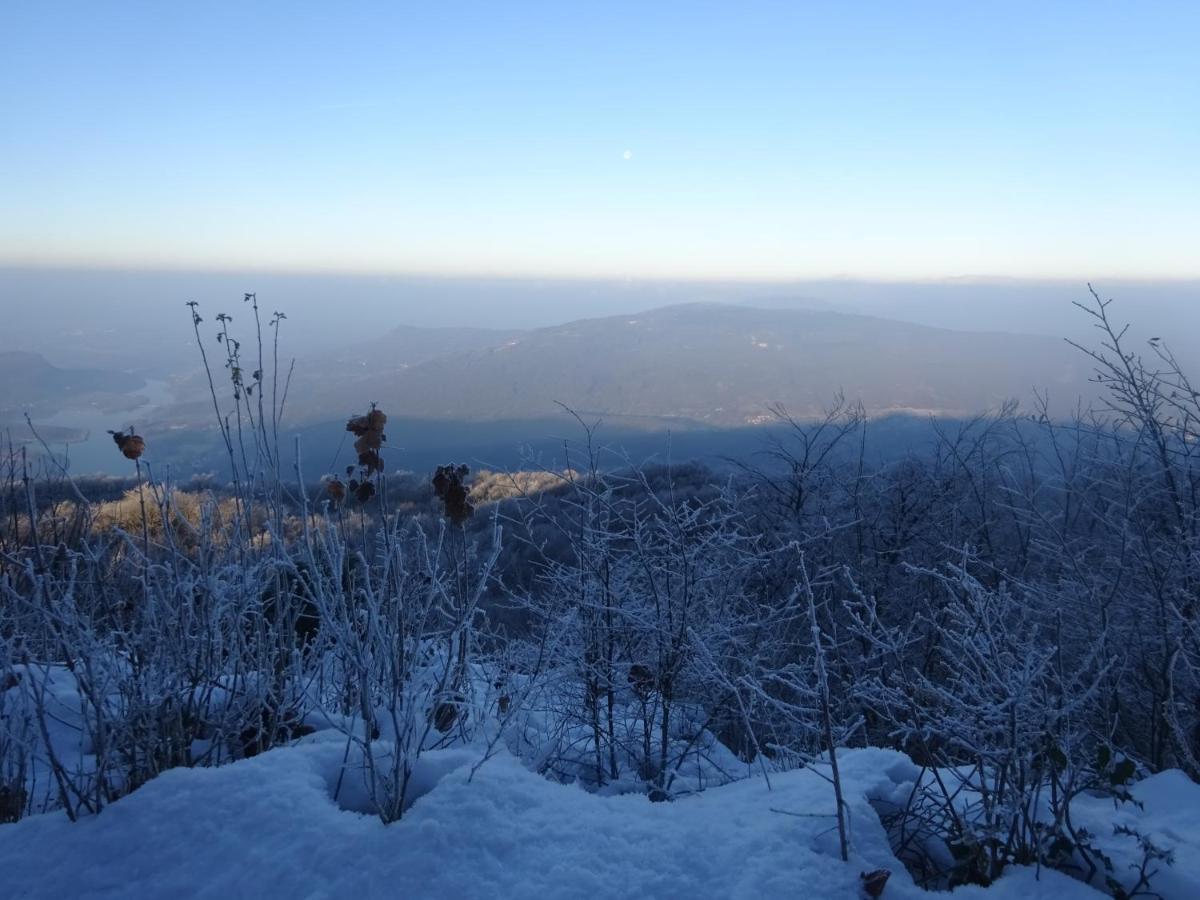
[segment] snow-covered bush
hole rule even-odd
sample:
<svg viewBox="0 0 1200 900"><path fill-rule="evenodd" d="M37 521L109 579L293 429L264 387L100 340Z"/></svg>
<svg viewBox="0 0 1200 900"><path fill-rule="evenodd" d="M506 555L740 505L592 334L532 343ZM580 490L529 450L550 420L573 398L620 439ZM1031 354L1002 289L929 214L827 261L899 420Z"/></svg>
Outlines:
<svg viewBox="0 0 1200 900"><path fill-rule="evenodd" d="M602 470L590 441L583 451L582 474L570 471L551 495L529 496L511 512L518 538L526 542L537 577L525 602L533 645L554 651L543 657L544 682L531 701L539 711L535 730L524 735L527 752L546 773L606 790L641 789L657 800L736 777L761 751L762 704L753 679L790 657L789 647L805 633L804 613L787 587L787 571L800 561L794 548L776 548L752 530L739 494L728 485L689 491L668 466L656 470L628 465L619 473Z"/></svg>
<svg viewBox="0 0 1200 900"><path fill-rule="evenodd" d="M375 812L385 821L398 819L410 801L410 781L418 758L426 750L472 740L496 691L477 656L485 631L480 601L489 583L500 544L498 528L488 555L477 558L462 529L447 523L432 538L418 525L395 518L382 525L369 549L348 547L331 521L307 529L291 563L320 624L319 649L305 677L313 702L344 735L363 761L362 775Z"/></svg>
<svg viewBox="0 0 1200 900"><path fill-rule="evenodd" d="M1072 809L1079 797L1105 795L1120 803L1131 800L1126 786L1138 771L1134 761L1112 750L1108 734L1095 731L1092 712L1112 662L1103 658L1099 642L1092 653L1067 661L1061 634L1061 616L1038 598L1002 583L991 589L970 573L970 558L943 572L924 572L943 587L909 623L895 628L881 625L874 600L861 596L849 607L854 633L873 648L875 672L860 683L858 695L896 742L922 767L906 796L878 804L899 855L927 885L952 887L964 883L989 884L1012 865L1038 865L1069 871L1090 882L1107 877L1110 864L1092 834L1072 820Z"/></svg>

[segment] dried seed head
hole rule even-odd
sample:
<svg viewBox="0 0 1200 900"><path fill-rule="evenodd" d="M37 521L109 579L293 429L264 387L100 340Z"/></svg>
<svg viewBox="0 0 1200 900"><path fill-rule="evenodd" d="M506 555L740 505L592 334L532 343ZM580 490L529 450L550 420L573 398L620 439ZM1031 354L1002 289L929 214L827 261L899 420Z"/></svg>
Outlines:
<svg viewBox="0 0 1200 900"><path fill-rule="evenodd" d="M359 437L370 433L378 436L382 441L384 427L387 421L387 415L373 405L367 414L353 417L347 422L346 429Z"/></svg>
<svg viewBox="0 0 1200 900"><path fill-rule="evenodd" d="M109 431L120 452L129 460L138 460L144 451L145 443L143 438L133 433L132 428L127 435L122 431Z"/></svg>
<svg viewBox="0 0 1200 900"><path fill-rule="evenodd" d="M354 449L360 456L369 451L377 451L381 449L382 445L382 436L375 432L368 432L357 438L354 444Z"/></svg>
<svg viewBox="0 0 1200 900"><path fill-rule="evenodd" d="M384 464L382 458L376 450L369 450L359 454L358 461L360 466L368 477L371 475L384 470Z"/></svg>
<svg viewBox="0 0 1200 900"><path fill-rule="evenodd" d="M470 470L466 465L456 465L452 463L437 467L431 482L436 494L443 502L445 516L455 525L460 525L473 515L475 507L468 499L468 492L464 482Z"/></svg>
<svg viewBox="0 0 1200 900"><path fill-rule="evenodd" d="M346 430L355 435L354 449L357 455L358 474L364 481L351 481L349 489L360 502L366 502L375 492L375 486L368 481L373 475L384 472L384 463L381 453L382 447L387 438L383 431L388 417L372 403L367 414L353 417L347 421ZM346 473L348 477L355 474L355 466L347 466Z"/></svg>
<svg viewBox="0 0 1200 900"><path fill-rule="evenodd" d="M891 873L889 869L879 869L869 872L862 872L860 875L863 885L864 892L871 898L877 898L881 896Z"/></svg>

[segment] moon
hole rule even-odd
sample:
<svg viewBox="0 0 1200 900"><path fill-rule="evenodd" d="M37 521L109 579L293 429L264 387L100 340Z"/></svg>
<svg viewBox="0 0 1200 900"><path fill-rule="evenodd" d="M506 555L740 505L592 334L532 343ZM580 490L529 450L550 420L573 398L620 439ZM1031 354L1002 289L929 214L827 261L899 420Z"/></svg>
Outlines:
<svg viewBox="0 0 1200 900"><path fill-rule="evenodd" d="M633 154L631 150L626 149L623 153L622 156L625 161L632 160Z"/></svg>

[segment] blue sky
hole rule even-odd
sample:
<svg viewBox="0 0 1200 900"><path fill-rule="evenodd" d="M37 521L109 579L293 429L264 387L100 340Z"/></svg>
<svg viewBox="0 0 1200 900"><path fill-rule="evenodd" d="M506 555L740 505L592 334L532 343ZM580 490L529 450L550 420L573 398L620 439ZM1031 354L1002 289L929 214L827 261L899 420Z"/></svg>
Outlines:
<svg viewBox="0 0 1200 900"><path fill-rule="evenodd" d="M935 278L968 275L1055 277L1195 277L1200 266L1200 3L558 3L8 3L0 16L0 263L576 276L734 278Z"/></svg>

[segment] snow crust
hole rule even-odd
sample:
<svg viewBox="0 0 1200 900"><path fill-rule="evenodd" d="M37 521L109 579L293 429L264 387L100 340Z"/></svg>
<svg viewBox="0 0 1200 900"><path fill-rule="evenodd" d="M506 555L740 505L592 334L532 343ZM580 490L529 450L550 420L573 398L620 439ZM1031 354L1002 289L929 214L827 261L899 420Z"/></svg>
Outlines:
<svg viewBox="0 0 1200 900"><path fill-rule="evenodd" d="M643 795L601 796L541 778L505 754L475 768L478 755L465 748L427 753L420 761L418 798L401 821L385 827L377 818L352 811L354 778L345 779L339 804L332 798L345 747L334 733L322 733L300 744L217 768L173 769L91 819L72 824L61 814L42 815L0 828L0 894L9 898L125 897L150 898L332 897L549 898L856 898L862 896L859 872L885 867L893 870L884 898L926 897L891 854L881 823L866 799L897 789L913 766L902 754L876 749L845 751L839 756L850 808L854 851L849 865L838 858L831 788L816 770L802 770L739 781L669 803L652 803ZM1058 873L1017 870L989 888L963 887L952 898L1034 899L1099 897L1091 888ZM1148 807L1163 794L1176 810L1153 818L1155 828L1195 847L1200 808L1178 811L1178 792L1186 788L1169 772L1141 784ZM1197 888L1194 867L1177 871L1179 888Z"/></svg>

